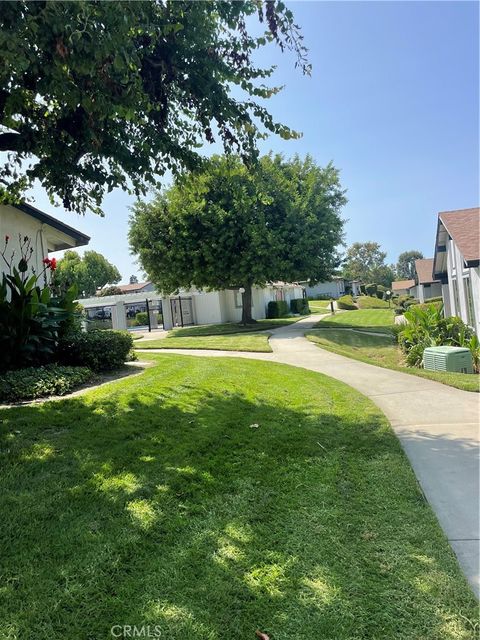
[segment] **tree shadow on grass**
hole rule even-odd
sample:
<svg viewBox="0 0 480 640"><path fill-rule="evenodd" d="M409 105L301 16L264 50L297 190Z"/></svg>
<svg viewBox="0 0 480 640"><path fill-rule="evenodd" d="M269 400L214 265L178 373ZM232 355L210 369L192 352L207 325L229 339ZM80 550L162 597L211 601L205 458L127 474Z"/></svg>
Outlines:
<svg viewBox="0 0 480 640"><path fill-rule="evenodd" d="M182 381L153 386L151 372L144 373L143 388L96 398L80 398L2 412L2 476L0 497L3 539L0 634L45 639L111 638L112 625L149 625L168 639L249 639L259 627L276 639L361 638L468 638L475 604L431 512L424 501L402 451L382 416L356 393L351 409L343 387L334 392L321 385L323 377L303 372L307 383L319 379L318 387L306 389L304 406L288 402L288 390L278 382L275 399L243 394L240 373L235 384L214 392L202 388L186 371ZM246 372L253 363L240 363L238 369ZM222 365L209 362L211 370Z"/></svg>

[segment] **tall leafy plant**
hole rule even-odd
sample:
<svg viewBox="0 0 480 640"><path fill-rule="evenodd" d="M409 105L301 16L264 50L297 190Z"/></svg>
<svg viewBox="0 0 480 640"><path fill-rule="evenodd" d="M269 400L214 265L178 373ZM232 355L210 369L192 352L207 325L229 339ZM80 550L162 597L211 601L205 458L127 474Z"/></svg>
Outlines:
<svg viewBox="0 0 480 640"><path fill-rule="evenodd" d="M38 275L29 265L33 252L31 241L27 236L19 238L20 250L20 259L15 263L15 251L7 258L9 236L5 236L4 248L0 255L9 270L3 273L0 288L0 371L31 365L43 364L53 360L60 332L74 317L75 308L76 288L72 287L60 297L53 297L48 283L41 287L41 282L47 282L46 276L56 269L56 259L46 257L43 261L44 268Z"/></svg>

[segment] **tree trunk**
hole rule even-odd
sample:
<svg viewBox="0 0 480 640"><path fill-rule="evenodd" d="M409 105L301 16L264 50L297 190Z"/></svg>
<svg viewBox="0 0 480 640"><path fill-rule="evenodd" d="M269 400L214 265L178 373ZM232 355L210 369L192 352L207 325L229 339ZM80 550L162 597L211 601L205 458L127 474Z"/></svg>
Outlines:
<svg viewBox="0 0 480 640"><path fill-rule="evenodd" d="M245 290L242 294L242 319L241 323L244 325L256 323L252 316L252 288L251 284L247 284L244 288Z"/></svg>

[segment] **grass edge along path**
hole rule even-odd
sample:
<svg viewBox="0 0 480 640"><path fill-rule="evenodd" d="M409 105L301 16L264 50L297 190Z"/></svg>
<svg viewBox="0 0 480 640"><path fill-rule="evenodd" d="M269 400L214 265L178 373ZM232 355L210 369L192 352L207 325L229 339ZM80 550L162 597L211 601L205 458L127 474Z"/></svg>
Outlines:
<svg viewBox="0 0 480 640"><path fill-rule="evenodd" d="M472 640L478 606L400 445L385 417L372 402L351 388L324 375L279 364L227 358L212 359L163 354L150 355L155 364L138 377L127 378L76 398L2 411L0 485L0 535L6 546L0 560L3 579L0 606L0 636L56 640L109 637L112 624L156 625L168 640L241 640L253 638L258 627L274 640L362 639L403 640Z"/></svg>
<svg viewBox="0 0 480 640"><path fill-rule="evenodd" d="M464 374L460 373L431 371L403 366L391 361L387 354L380 349L391 347L397 354L400 351L393 338L390 342L387 332L384 337L380 335L376 336L356 328L352 329L336 327L327 327L319 329L313 329L306 332L305 337L319 347L336 354L376 366L427 379L469 392L480 392L480 376L476 374ZM379 350L376 357L371 357L361 350L361 346L355 347L331 338L340 338L344 340L351 338L354 333L358 345L363 341L368 344L377 341L379 345ZM383 361L378 355L387 356ZM372 327L372 331L376 330Z"/></svg>
<svg viewBox="0 0 480 640"><path fill-rule="evenodd" d="M272 352L269 342L270 333L246 333L242 334L209 335L194 337L178 337L170 336L155 340L147 340L139 342L133 346L137 349L198 349L254 352Z"/></svg>

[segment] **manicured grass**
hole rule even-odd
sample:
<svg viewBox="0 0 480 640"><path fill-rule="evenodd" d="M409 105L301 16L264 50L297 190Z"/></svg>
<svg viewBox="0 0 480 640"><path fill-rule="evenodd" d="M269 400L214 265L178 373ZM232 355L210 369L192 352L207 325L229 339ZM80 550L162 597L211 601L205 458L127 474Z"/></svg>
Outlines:
<svg viewBox="0 0 480 640"><path fill-rule="evenodd" d="M391 305L389 307L389 302L378 298L379 297L365 296L359 296L357 299L357 303L360 309L390 309Z"/></svg>
<svg viewBox="0 0 480 640"><path fill-rule="evenodd" d="M329 311L330 309L330 300L316 300L312 301L309 301L309 307L312 313L324 313Z"/></svg>
<svg viewBox="0 0 480 640"><path fill-rule="evenodd" d="M313 372L270 363L220 358L214 360L161 354L151 358L157 364L134 378L119 381L73 399L1 411L0 520L1 557L0 637L66 640L111 638L111 625L157 625L162 637L171 640L253 640L259 628L275 640L364 639L395 640L465 640L473 638L478 608L447 542L386 419L370 401L347 386Z"/></svg>
<svg viewBox="0 0 480 640"><path fill-rule="evenodd" d="M467 391L480 392L480 376L473 374L468 374L430 371L405 366L402 354L392 337L387 335L383 336L372 335L361 331L329 328L309 331L306 335L307 338L321 347L330 351L371 364L426 378Z"/></svg>
<svg viewBox="0 0 480 640"><path fill-rule="evenodd" d="M194 337L170 337L170 335L165 338L138 342L134 345L136 349L198 349L261 352L272 352L268 340L269 334L260 333L247 333L245 334L230 334L209 336L209 335Z"/></svg>
<svg viewBox="0 0 480 640"><path fill-rule="evenodd" d="M184 337L203 336L224 335L246 333L263 331L277 328L291 324L298 321L301 317L298 316L290 318L286 318L259 320L253 324L244 326L236 323L230 323L203 325L199 325L188 327L172 329L168 335L172 337Z"/></svg>
<svg viewBox="0 0 480 640"><path fill-rule="evenodd" d="M342 327L349 327L369 329L373 329L376 331L389 331L389 327L393 326L394 322L394 314L393 310L385 309L373 309L369 310L356 310L352 311L338 312L333 316L320 320L316 326L324 328L330 326L335 328Z"/></svg>

